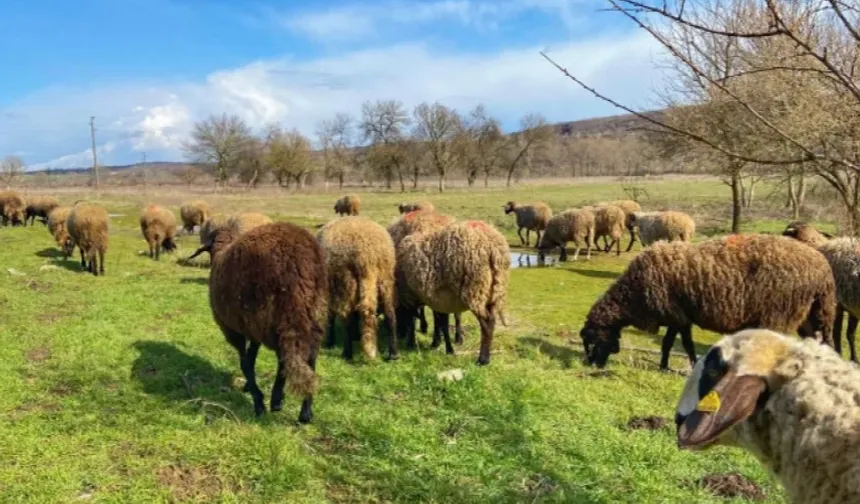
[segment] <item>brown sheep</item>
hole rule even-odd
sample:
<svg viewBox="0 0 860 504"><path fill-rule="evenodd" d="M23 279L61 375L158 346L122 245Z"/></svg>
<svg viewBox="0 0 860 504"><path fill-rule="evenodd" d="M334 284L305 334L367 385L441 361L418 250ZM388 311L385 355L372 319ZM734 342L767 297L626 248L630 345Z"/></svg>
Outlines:
<svg viewBox="0 0 860 504"><path fill-rule="evenodd" d="M656 212L635 212L627 216L629 226L634 226L638 231L638 235L643 248L648 246L659 240L674 241L691 241L695 235L696 228L695 221L685 213L677 211L658 211Z"/></svg>
<svg viewBox="0 0 860 504"><path fill-rule="evenodd" d="M615 200L611 201L598 203L596 206L612 205L621 208L624 212L626 217L629 216L635 212L640 212L642 209L639 203L633 200ZM630 241L626 250L627 253L631 250L636 239L636 228L629 221L625 220L626 226L630 235Z"/></svg>
<svg viewBox="0 0 860 504"><path fill-rule="evenodd" d="M360 207L360 198L356 195L347 195L336 201L334 208L335 213L339 215L349 215L354 216L359 215Z"/></svg>
<svg viewBox="0 0 860 504"><path fill-rule="evenodd" d="M67 220L67 229L74 243L80 250L82 269L87 270L97 276L105 273L104 264L104 257L108 247L109 217L107 212L103 207L85 203L76 203L72 209Z"/></svg>
<svg viewBox="0 0 860 504"><path fill-rule="evenodd" d="M43 219L43 223L47 224L48 215L53 210L59 206L59 202L55 197L49 196L32 196L27 199L27 204L25 212L25 217L24 221L26 226L26 221L30 219L31 225L35 225L35 219L38 217Z"/></svg>
<svg viewBox="0 0 860 504"><path fill-rule="evenodd" d="M176 249L175 237L177 226L176 220L172 211L150 203L142 212L140 218L140 227L144 238L148 244L149 248L149 256L156 260L160 260L160 252L162 248L166 252L170 252Z"/></svg>
<svg viewBox="0 0 860 504"><path fill-rule="evenodd" d="M26 200L19 192L13 191L4 191L0 193L0 216L4 226L8 226L10 222L13 226L20 225L25 225Z"/></svg>
<svg viewBox="0 0 860 504"><path fill-rule="evenodd" d="M201 245L205 245L210 242L216 230L227 226L229 215L220 213L212 215L204 221L200 227L199 235L200 243Z"/></svg>
<svg viewBox="0 0 860 504"><path fill-rule="evenodd" d="M466 221L453 223L441 229L424 233L413 233L402 240L398 249L397 259L402 268L407 285L423 303L442 314L457 313L470 310L478 320L481 330L481 342L478 362L479 366L489 364L496 317L503 319L503 312L506 302L510 260L509 246L505 237L493 227L482 221ZM454 354L447 325L442 327L447 353Z"/></svg>
<svg viewBox="0 0 860 504"><path fill-rule="evenodd" d="M662 326L668 327L662 343L661 369L667 369L670 350L679 331L691 363L695 363L696 355L691 333L694 324L706 330L722 333L730 333L746 328L766 328L784 332L798 331L805 338L819 332L824 342L829 343L836 303L834 278L827 260L817 251L792 239L779 236L753 234L730 236L697 244L682 242L657 242L633 259L626 270L591 308L581 334L589 363L604 367L610 353L618 353L622 327L631 326L654 333Z"/></svg>
<svg viewBox="0 0 860 504"><path fill-rule="evenodd" d="M423 305L409 289L402 270L398 265L395 272L397 296L398 339L406 339L407 347L413 349L417 347L415 331L415 316L419 320L421 333L426 334L428 327ZM396 251L403 239L410 234L418 232L422 233L441 228L453 222L455 218L445 215L436 213L432 211L416 210L404 215L388 227L388 231L392 238ZM434 331L431 345L434 349L441 344L443 337L443 326L449 326L449 315L434 312ZM461 321L461 314L455 312L455 343L460 344L464 342L463 331Z"/></svg>
<svg viewBox="0 0 860 504"><path fill-rule="evenodd" d="M211 244L206 248L213 258L209 284L209 298L214 319L229 343L237 349L246 384L244 388L253 398L255 414L259 416L265 413L264 397L255 379L255 363L261 344L275 351L278 359L278 369L271 396L270 409L276 411L282 410L285 383L289 383L291 391L303 398L298 422L309 423L313 418L312 405L316 384L316 361L323 336L327 312L328 281L322 249L310 232L290 223L282 222L260 226L240 236L233 229L223 228L216 230Z"/></svg>
<svg viewBox="0 0 860 504"><path fill-rule="evenodd" d="M549 222L553 215L552 211L549 206L542 202L526 205L519 205L513 201L508 201L503 207L505 214L515 213L516 217L517 232L522 244L520 245L529 246L529 237L530 231L535 231L537 235L536 242L536 247L540 243L542 231L546 229ZM526 229L526 235L524 240L522 234L522 229Z"/></svg>
<svg viewBox="0 0 860 504"><path fill-rule="evenodd" d="M343 354L346 359L352 359L352 341L360 338L364 354L373 360L377 354L377 306L381 305L390 330L389 343L389 359L397 359L395 303L395 250L391 237L383 227L368 218L355 216L336 219L323 226L317 233L317 239L324 252L329 281L329 329L327 347L333 347L335 342L335 317L339 317L346 322L346 333Z"/></svg>
<svg viewBox="0 0 860 504"><path fill-rule="evenodd" d="M263 225L273 223L272 219L262 213L250 212L246 212L244 213L234 214L229 217L227 221L227 226L231 228L240 235L245 233L255 228Z"/></svg>
<svg viewBox="0 0 860 504"><path fill-rule="evenodd" d="M409 213L413 211L418 211L435 212L435 207L431 202L427 201L419 201L421 202L409 203L400 203L398 206L399 213L402 214Z"/></svg>
<svg viewBox="0 0 860 504"><path fill-rule="evenodd" d="M609 252L614 244L616 247L616 256L620 255L620 242L626 228L626 213L620 208L613 205L603 205L595 208L594 212L595 218L595 234L594 241L595 245L602 236L606 243L604 251Z"/></svg>
<svg viewBox="0 0 860 504"><path fill-rule="evenodd" d="M47 225L49 231L62 251L64 259L68 259L72 254L74 250L74 243L69 234L66 223L69 215L72 209L71 207L57 207L49 213Z"/></svg>
<svg viewBox="0 0 860 504"><path fill-rule="evenodd" d="M542 263L545 259L546 251L555 247L560 248L560 261L566 261L567 257L566 246L567 242L573 241L576 247L573 260L576 261L580 252L580 243L585 242L587 259L591 258L591 249L594 242L595 226L595 217L593 211L586 209L570 209L555 215L551 218L543 235L538 245L538 260Z"/></svg>
<svg viewBox="0 0 860 504"><path fill-rule="evenodd" d="M199 200L195 200L181 205L180 210L180 217L183 224L183 229L189 234L193 234L195 226L202 226L204 222L208 219L211 213L209 206L205 201Z"/></svg>

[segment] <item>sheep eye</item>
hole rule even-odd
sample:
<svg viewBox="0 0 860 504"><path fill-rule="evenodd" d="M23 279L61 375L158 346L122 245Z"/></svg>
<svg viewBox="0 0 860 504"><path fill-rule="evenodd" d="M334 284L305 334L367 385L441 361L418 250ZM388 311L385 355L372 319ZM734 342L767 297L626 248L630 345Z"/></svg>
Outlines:
<svg viewBox="0 0 860 504"><path fill-rule="evenodd" d="M708 377L713 378L718 378L719 374L720 374L718 370L714 369L709 369L707 372Z"/></svg>

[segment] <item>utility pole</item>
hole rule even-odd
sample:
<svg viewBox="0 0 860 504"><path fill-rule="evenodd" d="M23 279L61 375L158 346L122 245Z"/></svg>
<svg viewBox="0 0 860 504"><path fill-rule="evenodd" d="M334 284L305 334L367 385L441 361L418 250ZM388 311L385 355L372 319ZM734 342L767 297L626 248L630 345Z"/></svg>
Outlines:
<svg viewBox="0 0 860 504"><path fill-rule="evenodd" d="M91 134L92 146L93 164L93 168L95 188L98 189L99 187L99 182L98 165L96 148L95 137L94 116L91 116L90 122Z"/></svg>

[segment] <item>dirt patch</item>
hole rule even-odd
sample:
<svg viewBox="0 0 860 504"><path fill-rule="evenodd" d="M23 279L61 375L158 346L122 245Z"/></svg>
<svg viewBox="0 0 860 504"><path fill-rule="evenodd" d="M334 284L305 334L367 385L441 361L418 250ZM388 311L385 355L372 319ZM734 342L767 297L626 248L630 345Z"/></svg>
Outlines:
<svg viewBox="0 0 860 504"><path fill-rule="evenodd" d="M169 489L173 498L178 501L211 501L225 491L231 491L235 489L213 470L204 466L187 466L180 464L171 465L157 469L155 473L158 484Z"/></svg>
<svg viewBox="0 0 860 504"><path fill-rule="evenodd" d="M62 382L56 384L48 390L50 393L58 396L63 397L69 396L77 392L77 387L71 384Z"/></svg>
<svg viewBox="0 0 860 504"><path fill-rule="evenodd" d="M729 473L727 474L709 474L697 481L699 487L719 497L734 498L743 498L754 501L761 501L765 499L765 494L755 482L738 473Z"/></svg>
<svg viewBox="0 0 860 504"><path fill-rule="evenodd" d="M659 430L665 428L668 424L668 419L658 416L647 416L645 417L634 417L629 420L627 424L627 430Z"/></svg>
<svg viewBox="0 0 860 504"><path fill-rule="evenodd" d="M610 378L615 377L617 373L612 370L607 370L603 369L605 370L586 371L581 374L581 377L588 378Z"/></svg>
<svg viewBox="0 0 860 504"><path fill-rule="evenodd" d="M51 357L51 352L49 348L45 347L36 347L30 349L26 351L26 357L28 361L38 363L42 362L46 360Z"/></svg>
<svg viewBox="0 0 860 504"><path fill-rule="evenodd" d="M46 413L47 414L55 413L61 410L61 407L55 403L44 403L32 402L20 405L10 411L7 417L11 420L18 420L30 414Z"/></svg>
<svg viewBox="0 0 860 504"><path fill-rule="evenodd" d="M27 280L26 284L32 291L41 292L46 292L52 289L53 284L47 282L43 282L33 279L29 279L31 280Z"/></svg>
<svg viewBox="0 0 860 504"><path fill-rule="evenodd" d="M42 313L37 316L37 320L42 324L53 324L59 320L63 318L63 315L56 313Z"/></svg>

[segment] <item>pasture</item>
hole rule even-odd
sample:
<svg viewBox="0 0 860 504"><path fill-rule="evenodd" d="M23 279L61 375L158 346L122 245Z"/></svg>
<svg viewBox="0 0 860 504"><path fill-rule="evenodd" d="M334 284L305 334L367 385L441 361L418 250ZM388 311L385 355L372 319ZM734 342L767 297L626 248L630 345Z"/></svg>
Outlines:
<svg viewBox="0 0 860 504"><path fill-rule="evenodd" d="M679 373L658 373L659 354L624 348L659 350L660 336L624 330L621 353L613 356L604 373L582 366L578 332L589 308L641 247L619 256L596 252L591 259L540 268L524 264L512 270L506 326L499 326L489 367L475 366L480 333L471 314L463 314L467 340L452 357L429 347L430 335L419 335L420 350L408 351L402 343L400 361L343 361L340 347L323 351L317 368L321 378L313 425L299 427L294 423L300 400L288 396L283 411L255 419L249 395L244 392L237 357L212 320L208 300L206 258L198 266L179 263L197 248L198 236L181 236L178 251L155 262L142 253L146 248L137 222L141 207L152 201L177 213L181 202L202 196L216 212L255 211L313 228L334 217L332 204L346 190L297 194L260 191L227 195L150 189L148 194L123 190L87 193L70 189L52 191L65 205L82 198L104 205L113 216L104 278L81 273L77 253L65 262L44 225L0 229L0 499L5 502L495 502L724 502L696 485L707 474L738 472L758 483L767 496L764 502L782 502L782 489L752 457L740 451L717 448L697 454L677 450L672 416L684 379ZM387 226L397 215L397 202L429 198L439 211L461 218L483 219L502 229L515 251L521 251L513 217L502 214L505 201L544 201L557 210L626 196L616 181L571 184L535 185L434 194L361 192L363 214ZM678 178L641 183L649 195L640 202L646 210L670 207L691 212L700 227L697 239L727 231L730 204L727 187L712 179ZM762 210L745 229L776 232L789 220L778 210ZM256 366L261 388L269 390L275 373L274 353L263 350ZM654 430L627 428L632 417L665 416L668 425ZM697 330L693 333L700 355L717 336ZM437 373L462 368L462 381L440 381ZM688 370L687 358L674 356L670 364L674 370Z"/></svg>

